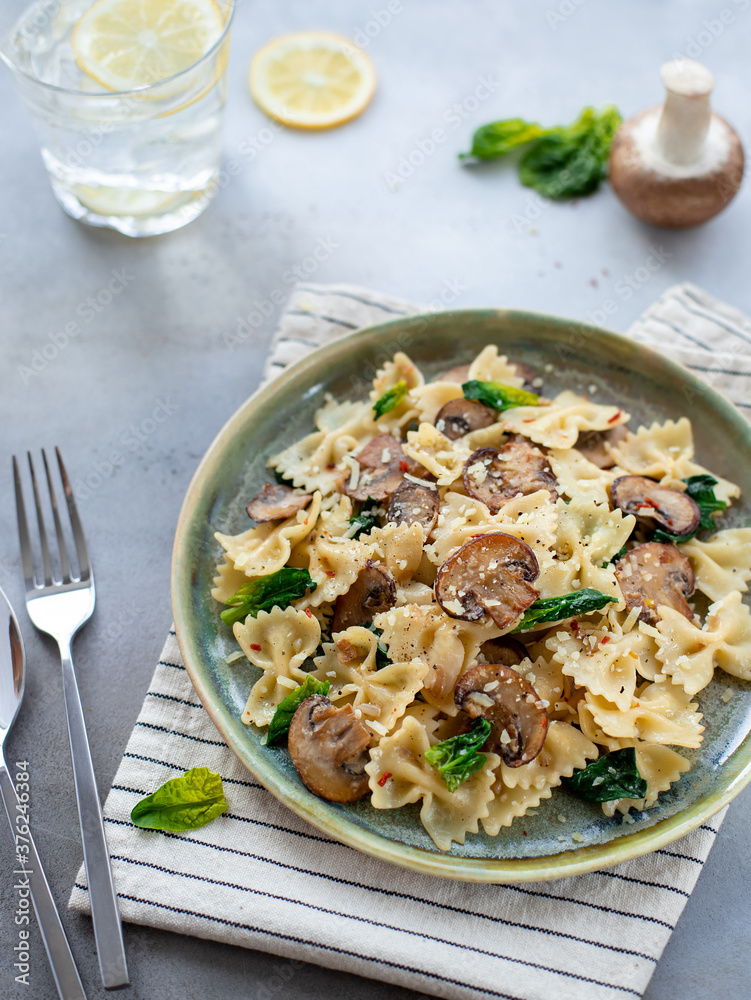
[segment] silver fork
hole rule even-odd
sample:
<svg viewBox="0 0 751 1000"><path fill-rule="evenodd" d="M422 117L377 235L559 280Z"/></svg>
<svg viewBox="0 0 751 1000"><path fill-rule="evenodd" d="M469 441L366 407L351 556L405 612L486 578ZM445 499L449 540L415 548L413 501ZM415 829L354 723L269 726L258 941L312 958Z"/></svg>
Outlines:
<svg viewBox="0 0 751 1000"><path fill-rule="evenodd" d="M102 813L71 652L72 638L93 613L95 602L95 589L93 571L74 498L60 452L55 448L79 566L77 576L72 571L47 456L41 451L49 492L59 556L60 576L54 574L32 457L28 454L32 488L36 510L42 559L42 574L36 576L18 463L14 456L13 465L20 545L26 589L26 606L29 617L37 629L50 635L57 641L62 663L64 695L84 857L100 971L104 987L109 989L129 985L121 923L104 829Z"/></svg>

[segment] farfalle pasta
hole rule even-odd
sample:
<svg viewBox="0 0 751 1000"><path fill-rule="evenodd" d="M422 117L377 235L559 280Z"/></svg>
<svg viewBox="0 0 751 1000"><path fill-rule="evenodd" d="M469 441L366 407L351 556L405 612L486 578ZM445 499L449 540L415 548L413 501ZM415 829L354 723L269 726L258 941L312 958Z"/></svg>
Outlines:
<svg viewBox="0 0 751 1000"><path fill-rule="evenodd" d="M404 352L382 362L366 401L325 398L311 433L268 459L275 478L249 506L257 521L237 534L215 533L222 550L212 591L242 653L261 673L250 689L242 722L288 735L288 748L302 781L315 793L345 804L369 795L372 808L388 810L419 802L421 822L440 851L473 835L497 836L568 783L614 819L650 808L692 765L682 750L700 749L704 732L699 696L720 668L728 678L751 679L751 614L742 599L751 578L751 528L721 527L723 512L740 490L696 461L691 424L687 417L634 428L618 400L596 401L565 388L549 399L541 394L543 379L490 345L468 364L446 369L431 381Z"/></svg>

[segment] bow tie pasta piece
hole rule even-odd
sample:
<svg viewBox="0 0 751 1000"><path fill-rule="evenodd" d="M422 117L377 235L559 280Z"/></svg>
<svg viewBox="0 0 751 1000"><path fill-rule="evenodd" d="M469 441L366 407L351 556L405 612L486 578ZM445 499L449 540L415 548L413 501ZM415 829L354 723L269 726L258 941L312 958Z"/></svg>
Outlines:
<svg viewBox="0 0 751 1000"><path fill-rule="evenodd" d="M476 660L481 644L499 632L492 624L478 624L449 618L436 603L430 606L410 605L393 609L376 616L373 623L382 630L381 641L387 646L390 659L395 662L421 662L425 667L423 695L428 702L453 717L459 711L453 700L454 687L459 676Z"/></svg>
<svg viewBox="0 0 751 1000"><path fill-rule="evenodd" d="M373 560L383 565L391 574L397 584L402 584L411 579L421 563L423 551L423 529L420 523L409 524L405 522L400 524L391 522L380 528L373 528L367 536L362 536L363 540L373 546Z"/></svg>
<svg viewBox="0 0 751 1000"><path fill-rule="evenodd" d="M548 452L548 460L559 485L559 491L568 497L610 506L608 487L613 480L624 473L622 469L602 469L590 461L575 448L563 449L552 448Z"/></svg>
<svg viewBox="0 0 751 1000"><path fill-rule="evenodd" d="M390 390L402 382L406 383L407 392L403 399L389 411L377 419L378 433L398 431L417 418L418 412L413 392L424 385L424 377L412 360L404 352L397 352L392 360L386 361L376 374L370 394L371 414L375 417L372 407Z"/></svg>
<svg viewBox="0 0 751 1000"><path fill-rule="evenodd" d="M216 574L213 581L214 585L211 591L212 597L217 601L224 604L244 585L248 582L248 578L244 572L236 569L231 558L226 553L221 562L217 565Z"/></svg>
<svg viewBox="0 0 751 1000"><path fill-rule="evenodd" d="M285 609L275 608L270 612L260 611L255 619L249 616L244 622L234 623L233 632L247 658L256 666L263 670L263 676L254 684L241 718L243 723L264 726L269 724L279 703L306 678L301 666L316 650L320 642L320 626L316 618L291 607Z"/></svg>
<svg viewBox="0 0 751 1000"><path fill-rule="evenodd" d="M704 688L712 679L716 665L730 674L751 681L751 612L737 591L733 591L720 601L710 605L703 628L699 628L675 610L665 607L659 607L661 620L656 627L657 657L661 663L663 672L671 677L673 685L681 685L688 695L693 695Z"/></svg>
<svg viewBox="0 0 751 1000"><path fill-rule="evenodd" d="M378 746L371 750L371 762L365 766L372 794L371 805L378 809L391 809L422 800L421 821L439 850L450 851L452 841L463 844L467 832L477 833L479 829L479 820L488 815L488 806L493 796L492 787L494 780L493 769L501 760L496 754L487 754L487 765L450 792L440 775L423 757L432 744L425 729L413 716L407 716L394 734L381 740Z"/></svg>
<svg viewBox="0 0 751 1000"><path fill-rule="evenodd" d="M328 433L355 425L359 425L365 420L371 420L370 409L366 402L336 401L332 395L327 394L324 405L315 413L314 424L317 430ZM370 432L374 435L378 433L374 420Z"/></svg>
<svg viewBox="0 0 751 1000"><path fill-rule="evenodd" d="M691 421L683 416L678 421L653 422L649 427L640 426L636 433L630 433L622 442L612 447L611 452L618 465L630 473L658 480L664 485L673 488L684 489L683 480L695 475L705 474L712 475L717 481L714 491L717 498L728 503L741 494L738 486L716 475L692 460L695 453Z"/></svg>
<svg viewBox="0 0 751 1000"><path fill-rule="evenodd" d="M512 768L501 761L497 774L502 780L504 789L542 789L560 785L562 777L570 777L576 769L584 768L588 759L595 759L600 755L597 746L579 730L567 722L553 721L549 724L543 748L535 758L525 766Z"/></svg>
<svg viewBox="0 0 751 1000"><path fill-rule="evenodd" d="M216 532L215 537L224 548L235 569L252 578L273 574L286 565L293 548L311 532L317 521L321 505L321 494L317 491L308 507L282 522L266 522L234 536Z"/></svg>
<svg viewBox="0 0 751 1000"><path fill-rule="evenodd" d="M580 431L591 430L609 430L629 421L630 415L614 406L606 406L590 402L567 389L554 398L550 405L516 407L503 412L501 419L502 426L508 433L521 434L546 447L558 449L574 448Z"/></svg>
<svg viewBox="0 0 751 1000"><path fill-rule="evenodd" d="M356 404L354 408L344 410L342 415L347 418L345 423L331 430L320 430L308 435L271 458L267 464L297 487L303 487L308 493L319 489L324 495L337 492L341 483L349 473L349 467L344 461L345 457L358 450L378 433L370 408L365 404Z"/></svg>
<svg viewBox="0 0 751 1000"><path fill-rule="evenodd" d="M524 378L518 374L516 365L510 362L506 356L498 354L498 349L496 345L488 345L481 351L470 365L468 376L464 381L496 381L517 388L522 388L524 384Z"/></svg>
<svg viewBox="0 0 751 1000"><path fill-rule="evenodd" d="M421 423L417 431L407 431L407 443L403 445L404 452L435 476L438 486L450 485L461 478L463 467L470 454L468 448L457 442L453 442L429 423Z"/></svg>
<svg viewBox="0 0 751 1000"><path fill-rule="evenodd" d="M680 546L681 552L689 558L695 577L695 587L716 603L736 590L744 594L748 589L747 582L751 577L751 528L737 528L719 531L706 541L695 539Z"/></svg>
<svg viewBox="0 0 751 1000"><path fill-rule="evenodd" d="M635 746L637 768L641 777L647 781L647 793L644 799L632 799L626 798L600 803L605 816L612 817L617 811L625 815L631 809L642 811L651 807L657 800L659 793L667 790L674 783L679 780L682 773L690 770L690 762L677 752L665 746L637 741L622 741L622 745Z"/></svg>
<svg viewBox="0 0 751 1000"><path fill-rule="evenodd" d="M420 605L425 606L435 604L435 596L431 585L416 581L411 581L397 588L396 607L402 607L408 605Z"/></svg>
<svg viewBox="0 0 751 1000"><path fill-rule="evenodd" d="M690 696L679 685L664 683L647 683L635 698L631 708L626 712L619 711L618 707L601 696L587 692L579 707L579 715L582 731L595 742L604 742L596 736L598 730L611 738L639 739L650 742L695 748L701 745L704 728L699 721L704 717L697 711L698 705L690 702Z"/></svg>
<svg viewBox="0 0 751 1000"><path fill-rule="evenodd" d="M545 489L531 494L518 496L508 501L497 514L491 516L485 504L480 501L452 491L446 493L442 502L437 524L432 534L433 541L424 548L428 558L437 566L441 566L451 554L466 542L479 535L491 532L502 532L520 539L530 546L535 553L542 575L545 569L553 564L553 550L558 515L556 508L550 501L550 493Z"/></svg>
<svg viewBox="0 0 751 1000"><path fill-rule="evenodd" d="M450 381L429 382L413 390L410 394L414 400L418 423L426 422L435 426L437 415L445 404L455 399L463 399L463 392L460 384Z"/></svg>
<svg viewBox="0 0 751 1000"><path fill-rule="evenodd" d="M514 819L519 818L538 806L542 800L551 798L553 786L547 785L541 788L530 787L526 789L521 787L505 788L501 776L497 775L491 788L492 798L488 805L487 815L481 818L484 830L490 836L497 836L502 828L511 826Z"/></svg>
<svg viewBox="0 0 751 1000"><path fill-rule="evenodd" d="M578 722L577 702L583 694L575 694L572 679L564 676L560 664L539 654L536 648L530 651L530 658L513 668L519 673L533 686L547 712L550 719L568 722Z"/></svg>

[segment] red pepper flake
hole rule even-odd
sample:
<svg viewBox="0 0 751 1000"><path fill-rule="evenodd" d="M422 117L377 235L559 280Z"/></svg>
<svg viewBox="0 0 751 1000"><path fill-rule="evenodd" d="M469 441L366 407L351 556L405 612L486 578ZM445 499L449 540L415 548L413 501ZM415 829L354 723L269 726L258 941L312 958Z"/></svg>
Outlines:
<svg viewBox="0 0 751 1000"><path fill-rule="evenodd" d="M622 416L622 410L618 410L612 417L608 419L607 423L610 424L614 423L617 420Z"/></svg>
<svg viewBox="0 0 751 1000"><path fill-rule="evenodd" d="M527 423L534 422L536 418L525 418L521 421L524 423Z"/></svg>
<svg viewBox="0 0 751 1000"><path fill-rule="evenodd" d="M603 636L601 640L601 644L604 644L610 641L610 637L606 635L607 636Z"/></svg>
<svg viewBox="0 0 751 1000"><path fill-rule="evenodd" d="M529 835L527 833L527 831L522 831L523 835L525 836Z"/></svg>
<svg viewBox="0 0 751 1000"><path fill-rule="evenodd" d="M576 620L572 620L571 625L571 629L574 631L578 631L579 627L579 625L577 621Z"/></svg>
<svg viewBox="0 0 751 1000"><path fill-rule="evenodd" d="M305 611L306 615L310 618L312 618L313 617L312 612L310 608L306 608Z"/></svg>
<svg viewBox="0 0 751 1000"><path fill-rule="evenodd" d="M333 570L326 570L325 572L327 576L332 577L336 576L336 572Z"/></svg>
<svg viewBox="0 0 751 1000"><path fill-rule="evenodd" d="M404 473L409 473L409 464L403 460L399 460L399 466L400 470Z"/></svg>
<svg viewBox="0 0 751 1000"><path fill-rule="evenodd" d="M334 463L330 463L329 461L326 466L327 470L332 470L336 467Z"/></svg>
<svg viewBox="0 0 751 1000"><path fill-rule="evenodd" d="M252 643L254 644L250 644L250 648L255 651L261 651L263 647L259 644Z"/></svg>
<svg viewBox="0 0 751 1000"><path fill-rule="evenodd" d="M389 772L385 772L378 781L377 783L380 787L384 787L389 778L393 775Z"/></svg>

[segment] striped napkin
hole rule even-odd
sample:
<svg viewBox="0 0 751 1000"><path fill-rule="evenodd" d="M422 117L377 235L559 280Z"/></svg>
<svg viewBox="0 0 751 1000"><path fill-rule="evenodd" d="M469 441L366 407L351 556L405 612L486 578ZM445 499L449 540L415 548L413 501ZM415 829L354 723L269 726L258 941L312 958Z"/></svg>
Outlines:
<svg viewBox="0 0 751 1000"><path fill-rule="evenodd" d="M526 1000L602 1000L641 996L701 871L722 819L723 812L671 847L605 871L555 882L502 886L454 882L396 868L329 839L284 807L251 776L224 744L192 689L171 631L103 810L122 915L128 921L252 948L373 978L441 997ZM751 373L751 321L687 283L670 289L628 332L638 340L658 344L746 410L751 408L746 379ZM296 288L273 342L265 377L272 378L313 348L354 329L417 311L411 304L353 287L301 285ZM205 765L222 774L229 810L199 831L177 834L137 830L128 816L136 801L187 768ZM69 904L76 911L90 912L84 869L80 870Z"/></svg>

